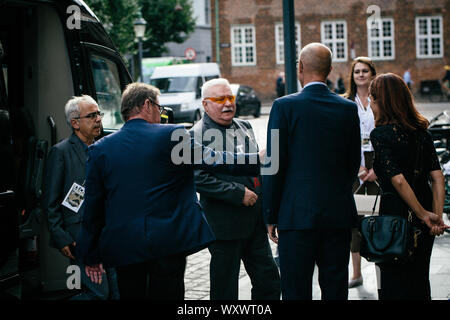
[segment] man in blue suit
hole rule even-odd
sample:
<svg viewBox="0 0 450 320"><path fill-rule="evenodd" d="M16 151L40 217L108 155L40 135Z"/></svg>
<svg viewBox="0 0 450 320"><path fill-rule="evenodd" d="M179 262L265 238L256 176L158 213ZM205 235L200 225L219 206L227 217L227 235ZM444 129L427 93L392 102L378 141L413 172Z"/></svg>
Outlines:
<svg viewBox="0 0 450 320"><path fill-rule="evenodd" d="M235 165L226 164L229 156L236 161L237 154L215 153L200 145L200 153L191 152L193 140L183 126L159 124L161 108L158 103L159 90L151 85L140 83L131 83L125 90L122 97L121 113L126 123L119 131L105 137L90 147L87 168L85 203L85 211L82 221L82 228L77 243L77 254L87 267L85 271L96 282L100 281L103 265L116 267L119 290L121 299L146 298L155 299L184 299L184 274L187 255L205 248L215 239L197 199L194 185L193 162L199 168L243 175L258 174L260 165L256 154L247 155L246 161L255 164ZM191 156L195 154L203 155L203 162ZM206 166L216 156L221 160ZM181 136L182 142L177 142Z"/></svg>
<svg viewBox="0 0 450 320"><path fill-rule="evenodd" d="M325 83L331 69L332 57L331 51L325 46L319 43L312 43L302 49L299 59L299 79L303 87L302 92L286 96L275 100L271 110L268 126L267 151L274 150L277 143L279 148L279 169L276 174L263 176L263 209L269 235L279 246L281 285L283 299L312 300L312 279L315 263L319 270L319 281L323 300L348 299L348 270L351 230L357 221L357 213L352 191L352 185L358 172L360 157L360 133L358 113L355 103L330 92ZM271 130L279 130L279 141L272 141Z"/></svg>

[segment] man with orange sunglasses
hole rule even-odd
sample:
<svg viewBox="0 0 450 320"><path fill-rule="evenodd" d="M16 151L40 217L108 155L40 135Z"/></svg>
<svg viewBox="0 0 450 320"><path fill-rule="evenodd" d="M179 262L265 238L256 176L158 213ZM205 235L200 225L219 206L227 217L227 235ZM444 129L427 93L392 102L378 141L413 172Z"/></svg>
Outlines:
<svg viewBox="0 0 450 320"><path fill-rule="evenodd" d="M210 300L238 300L239 269L242 260L253 285L252 291L252 299L265 299L276 300L280 299L280 279L278 270L273 258L263 219L261 201L261 177L239 176L234 176L201 170L194 170L196 189L200 194L200 201L204 209L206 217L215 235L217 240L208 247L211 254L210 271ZM232 93L229 82L224 78L209 80L202 86L202 102L205 112L201 120L197 122L190 132L194 139L207 146L213 143L217 151L246 152L256 152L258 147L250 122L234 118L236 110L235 97ZM221 146L225 149L218 150L217 146Z"/></svg>

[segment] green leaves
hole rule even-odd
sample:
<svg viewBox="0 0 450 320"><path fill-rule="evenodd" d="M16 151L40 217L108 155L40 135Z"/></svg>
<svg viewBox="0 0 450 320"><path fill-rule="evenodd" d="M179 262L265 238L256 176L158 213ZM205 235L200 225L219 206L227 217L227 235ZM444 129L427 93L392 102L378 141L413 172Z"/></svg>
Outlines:
<svg viewBox="0 0 450 320"><path fill-rule="evenodd" d="M144 56L156 57L167 51L165 44L169 42L181 43L185 41L189 34L194 31L195 25L195 20L192 16L192 0L87 0L85 1L98 17L118 48L122 55L137 53L133 23L137 17L140 9L147 24L146 31L143 43Z"/></svg>

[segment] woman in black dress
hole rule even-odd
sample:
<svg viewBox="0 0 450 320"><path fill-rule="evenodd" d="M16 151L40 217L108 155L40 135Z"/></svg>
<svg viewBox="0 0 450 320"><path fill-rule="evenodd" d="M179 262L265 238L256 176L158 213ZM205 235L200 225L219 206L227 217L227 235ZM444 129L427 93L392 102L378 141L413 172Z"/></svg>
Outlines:
<svg viewBox="0 0 450 320"><path fill-rule="evenodd" d="M443 223L442 216L445 196L444 179L431 137L427 130L428 122L415 108L411 93L402 79L394 73L380 74L372 82L369 89L372 109L374 113L376 127L371 133L370 137L375 153L373 166L380 183L382 190L379 214L408 216L408 208L412 210L412 223L421 230L418 242L418 246L413 262L402 264L379 264L381 272L381 281L380 300L406 299L431 300L429 276L429 268L434 236L442 234L447 226Z"/></svg>

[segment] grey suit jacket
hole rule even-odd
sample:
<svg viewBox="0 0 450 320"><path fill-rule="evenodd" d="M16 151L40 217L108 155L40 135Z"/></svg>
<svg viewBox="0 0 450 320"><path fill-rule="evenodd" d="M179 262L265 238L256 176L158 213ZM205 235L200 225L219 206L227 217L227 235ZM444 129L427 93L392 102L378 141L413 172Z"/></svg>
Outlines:
<svg viewBox="0 0 450 320"><path fill-rule="evenodd" d="M60 249L74 242L80 230L81 224L81 219L84 209L84 203L77 213L67 208L61 204L64 198L75 181L78 185L83 185L85 180L85 165L87 158L87 146L73 133L69 138L62 141L52 147L49 153L45 172L43 194L43 208L47 218L50 235L50 246Z"/></svg>
<svg viewBox="0 0 450 320"><path fill-rule="evenodd" d="M194 170L196 189L200 194L200 202L203 207L207 219L217 239L222 240L243 239L248 237L254 232L255 228L260 228L262 232L266 232L263 220L261 198L262 194L261 189L261 177L235 176L210 172L203 170ZM190 134L196 139L202 136L204 140L200 142L207 146L211 143L213 139L209 140L203 135L207 129L213 129L218 130L225 135L227 129L232 129L241 131L247 136L246 141L245 150L240 150L234 149L234 152L255 152L258 148L254 134L250 124L245 120L234 119L230 128L226 128L217 124L205 113L203 118L190 130ZM242 202L246 187L258 195L258 199L254 206L250 207L244 206ZM251 143L253 150L248 150ZM223 147L226 148L226 144L223 140Z"/></svg>

